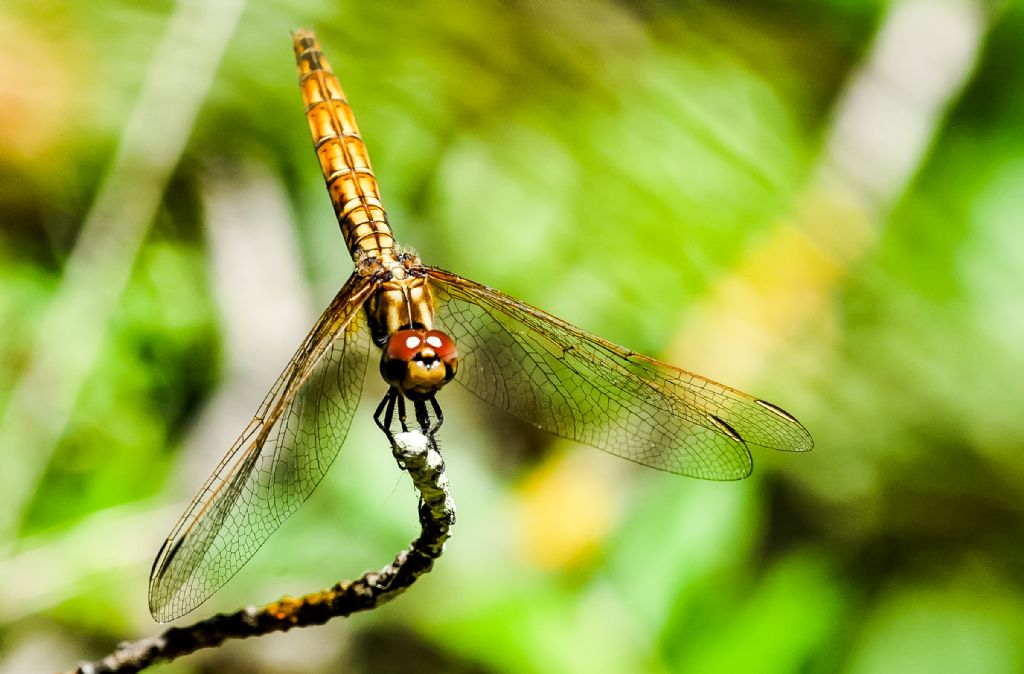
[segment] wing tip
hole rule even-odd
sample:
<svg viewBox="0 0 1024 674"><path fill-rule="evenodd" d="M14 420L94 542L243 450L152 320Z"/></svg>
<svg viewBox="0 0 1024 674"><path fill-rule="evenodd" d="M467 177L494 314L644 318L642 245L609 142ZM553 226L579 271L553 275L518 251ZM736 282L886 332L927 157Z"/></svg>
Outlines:
<svg viewBox="0 0 1024 674"><path fill-rule="evenodd" d="M741 466L737 466L740 470L731 473L727 472L699 473L684 473L682 474L702 480L717 482L738 482L749 478L753 473L753 461L748 452L747 461Z"/></svg>
<svg viewBox="0 0 1024 674"><path fill-rule="evenodd" d="M773 447L781 451L798 452L806 452L811 451L814 447L814 442L813 438L807 429L790 413L778 406L763 399L754 399L754 403L788 423L795 427L797 435L792 443L784 447Z"/></svg>

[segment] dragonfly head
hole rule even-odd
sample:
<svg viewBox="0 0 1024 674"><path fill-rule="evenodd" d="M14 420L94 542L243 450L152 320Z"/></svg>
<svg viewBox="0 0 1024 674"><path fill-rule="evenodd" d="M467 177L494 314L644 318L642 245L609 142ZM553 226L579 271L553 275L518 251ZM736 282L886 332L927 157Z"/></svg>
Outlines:
<svg viewBox="0 0 1024 674"><path fill-rule="evenodd" d="M458 361L458 352L453 340L445 333L437 330L403 329L392 334L384 348L380 364L381 376L392 386L396 387L403 395L412 400L428 398L452 379L456 372Z"/></svg>

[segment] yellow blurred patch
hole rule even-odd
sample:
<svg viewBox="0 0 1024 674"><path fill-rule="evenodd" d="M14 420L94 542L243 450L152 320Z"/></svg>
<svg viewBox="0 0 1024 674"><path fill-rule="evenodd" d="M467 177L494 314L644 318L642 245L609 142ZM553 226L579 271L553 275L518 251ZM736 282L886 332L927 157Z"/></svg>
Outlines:
<svg viewBox="0 0 1024 674"><path fill-rule="evenodd" d="M835 294L846 276L850 264L858 261L875 236L870 216L856 201L837 192L808 192L799 205L793 222L779 222L775 228L745 251L732 273L719 280L703 301L691 310L687 328L673 344L671 361L683 362L704 374L737 386L745 386L756 379L765 363L807 325L828 320Z"/></svg>
<svg viewBox="0 0 1024 674"><path fill-rule="evenodd" d="M523 557L534 566L545 569L561 569L574 567L587 562L599 551L613 524L616 493L611 474L604 470L601 457L588 456L581 452L565 451L566 443L560 443L561 451L557 450L522 481L517 491L516 533L517 543Z"/></svg>
<svg viewBox="0 0 1024 674"><path fill-rule="evenodd" d="M71 58L62 58L68 51L41 34L0 14L0 93L0 155L30 159L46 154L62 137L60 130L69 124L71 100L75 93L75 79L69 69Z"/></svg>

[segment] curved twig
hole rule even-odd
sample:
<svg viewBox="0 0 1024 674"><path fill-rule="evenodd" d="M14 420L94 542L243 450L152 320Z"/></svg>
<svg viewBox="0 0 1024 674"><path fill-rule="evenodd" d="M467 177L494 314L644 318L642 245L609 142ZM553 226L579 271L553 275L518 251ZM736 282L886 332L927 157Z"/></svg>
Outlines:
<svg viewBox="0 0 1024 674"><path fill-rule="evenodd" d="M409 473L420 495L419 510L421 534L406 550L401 551L390 564L379 570L368 572L356 580L340 582L328 589L296 598L287 597L262 607L247 607L230 614L220 614L186 627L172 627L159 636L121 644L115 652L100 660L82 664L74 671L80 674L121 673L137 672L157 662L168 661L203 648L217 646L229 639L244 638L325 623L331 619L374 608L389 601L403 592L420 576L431 570L434 560L441 556L455 518L455 506L451 496L442 458L432 435L414 431L390 435L393 453L400 467Z"/></svg>

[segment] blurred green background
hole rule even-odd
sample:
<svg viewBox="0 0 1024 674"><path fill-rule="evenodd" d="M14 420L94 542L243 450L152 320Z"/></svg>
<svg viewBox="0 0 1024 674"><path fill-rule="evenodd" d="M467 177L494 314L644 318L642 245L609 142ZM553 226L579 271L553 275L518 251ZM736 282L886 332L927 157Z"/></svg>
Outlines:
<svg viewBox="0 0 1024 674"><path fill-rule="evenodd" d="M390 605L331 625L229 644L156 669L168 672L1024 672L1024 228L1024 12L1017 2L540 2L50 2L7 0L0 11L0 672L52 671L107 653L121 640L156 634L144 596L151 560L177 516L248 419L306 330L351 271L303 121L288 30L314 27L357 113L398 238L432 263L511 293L609 339L754 392L793 411L816 437L809 456L754 451L755 475L741 483L708 483L662 474L541 434L484 406L462 390L446 390L443 444L460 520L435 571ZM187 620L326 586L388 562L417 532L414 496L370 418L383 389L371 366L362 411L328 479L236 578Z"/></svg>

